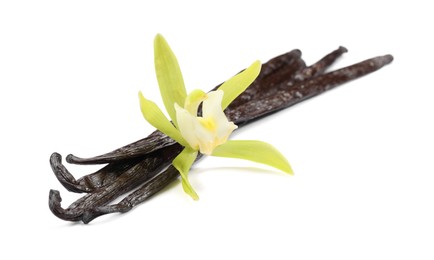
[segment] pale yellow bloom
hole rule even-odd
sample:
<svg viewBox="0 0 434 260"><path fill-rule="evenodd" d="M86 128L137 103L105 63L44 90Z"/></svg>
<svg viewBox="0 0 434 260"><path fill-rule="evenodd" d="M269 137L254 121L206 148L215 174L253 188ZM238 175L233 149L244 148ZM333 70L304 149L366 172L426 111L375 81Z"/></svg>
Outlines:
<svg viewBox="0 0 434 260"><path fill-rule="evenodd" d="M202 154L211 155L215 147L225 143L230 135L237 127L233 122L229 122L222 108L222 101L224 93L222 90L216 90L198 97L192 102L187 102L191 100L187 98L183 108L175 103L176 116L179 130L182 136L189 145L195 150L199 150ZM202 101L202 116L197 116L200 101Z"/></svg>

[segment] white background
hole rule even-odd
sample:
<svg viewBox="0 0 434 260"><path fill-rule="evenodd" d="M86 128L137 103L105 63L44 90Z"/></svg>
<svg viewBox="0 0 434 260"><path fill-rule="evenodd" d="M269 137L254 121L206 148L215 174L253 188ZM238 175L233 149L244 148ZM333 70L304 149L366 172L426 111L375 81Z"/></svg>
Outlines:
<svg viewBox="0 0 434 260"><path fill-rule="evenodd" d="M294 259L434 259L434 188L433 66L432 13L426 1L361 1L352 3L348 1L214 1L184 1L146 2L138 1L0 1L0 17L1 209L0 219L1 259ZM188 89L200 88L208 90L259 58L262 62L296 48L302 49L305 62L311 64L341 44L350 50L333 68L343 67L377 55L393 54L395 59L392 64L375 73L252 124L234 134L233 139L258 139L274 144L290 160L296 175L291 177L264 166L242 161L208 158L195 165L190 180L202 198L196 203L183 193L179 181L127 214L115 214L102 217L88 225L65 222L55 217L48 209L48 191L57 188L63 197L63 206L67 206L81 195L68 193L57 181L48 164L49 155L56 151L65 156L69 153L85 157L101 154L144 137L154 130L142 119L136 94L140 90L161 105L153 67L153 39L156 33L163 33L178 57ZM95 171L98 167L67 166L77 177Z"/></svg>

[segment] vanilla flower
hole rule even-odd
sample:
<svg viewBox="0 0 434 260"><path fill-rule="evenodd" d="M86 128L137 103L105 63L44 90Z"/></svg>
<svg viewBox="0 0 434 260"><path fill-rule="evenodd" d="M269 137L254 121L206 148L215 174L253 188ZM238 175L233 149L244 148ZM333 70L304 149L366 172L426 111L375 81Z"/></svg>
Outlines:
<svg viewBox="0 0 434 260"><path fill-rule="evenodd" d="M172 121L167 118L155 103L145 98L140 91L139 95L141 110L144 117L149 123L176 141L184 147L183 151L173 160L172 164L180 172L183 190L194 199L198 199L198 195L194 190L188 180L188 173L199 152L206 155L244 159L269 165L292 175L292 170L287 160L279 151L269 144L260 141L248 140L228 140L229 136L237 127L234 123L229 121L223 111L228 105L252 83L260 72L261 64L258 60L245 70L223 83L217 90L206 93L201 90L194 90L187 96L182 75L176 57L165 40L161 35L157 35L154 42L155 67L161 95L166 109ZM202 115L198 116L198 108L202 104Z"/></svg>
<svg viewBox="0 0 434 260"><path fill-rule="evenodd" d="M193 103L193 105L186 103L183 109L177 104L175 104L176 115L178 122L179 131L191 148L198 150L203 154L211 155L215 147L225 143L230 135L237 127L233 122L229 122L222 109L221 104L224 93L221 89L207 94L203 93L198 100L203 101L202 106L202 116L198 118L198 102Z"/></svg>

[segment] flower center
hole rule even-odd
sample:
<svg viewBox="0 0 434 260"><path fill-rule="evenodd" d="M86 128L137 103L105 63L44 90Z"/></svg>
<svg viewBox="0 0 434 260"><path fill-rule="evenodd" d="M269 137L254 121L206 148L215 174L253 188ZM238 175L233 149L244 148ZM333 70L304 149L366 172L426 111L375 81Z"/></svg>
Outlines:
<svg viewBox="0 0 434 260"><path fill-rule="evenodd" d="M210 117L206 118L200 117L198 117L198 119L202 126L208 130L212 132L215 132L217 127L216 124L215 120L214 120Z"/></svg>

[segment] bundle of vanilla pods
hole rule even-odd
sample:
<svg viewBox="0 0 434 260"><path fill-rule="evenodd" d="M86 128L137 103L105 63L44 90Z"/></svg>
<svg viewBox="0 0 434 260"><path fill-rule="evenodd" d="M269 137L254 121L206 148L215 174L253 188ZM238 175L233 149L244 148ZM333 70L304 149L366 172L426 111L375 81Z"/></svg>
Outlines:
<svg viewBox="0 0 434 260"><path fill-rule="evenodd" d="M53 214L64 220L89 222L101 215L118 212L125 213L161 190L178 177L179 173L171 164L172 160L182 151L182 146L159 131L155 131L147 137L106 154L90 158L80 158L73 155L67 155L66 162L74 164L107 164L99 170L76 180L62 163L61 154L53 153L50 158L50 165L59 182L69 191L86 194L66 208L61 208L61 199L59 191L50 189L49 198L49 207ZM228 119L240 127L260 118L303 101L349 81L373 72L392 62L393 57L389 55L375 57L347 67L329 72L325 71L339 57L347 51L345 47L340 47L311 66L307 66L301 57L301 51L295 50L278 56L263 64L261 72L257 79L225 110ZM115 205L110 202L127 193L130 194Z"/></svg>

